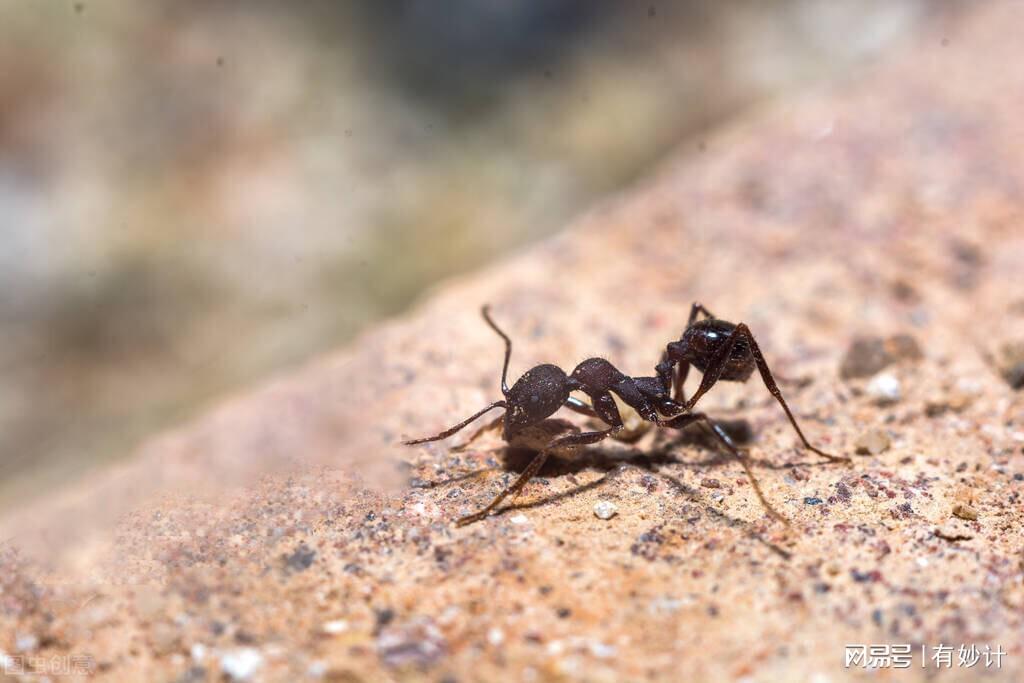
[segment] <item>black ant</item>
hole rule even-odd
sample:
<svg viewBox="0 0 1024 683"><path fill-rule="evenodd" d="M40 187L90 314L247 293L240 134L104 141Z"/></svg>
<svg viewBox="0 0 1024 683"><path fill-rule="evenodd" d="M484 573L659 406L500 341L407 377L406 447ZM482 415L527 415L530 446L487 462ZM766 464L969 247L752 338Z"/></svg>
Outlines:
<svg viewBox="0 0 1024 683"><path fill-rule="evenodd" d="M673 388L672 401L682 403L682 411L689 412L706 392L718 381L746 382L756 368L768 390L780 404L804 446L813 452L833 462L850 462L850 458L831 455L811 445L800 428L782 395L766 362L750 330L745 323L734 324L717 318L700 303L693 303L686 328L679 340L669 343L656 370L663 386L668 387L670 383ZM683 394L683 386L691 364L704 375L697 391L687 402ZM706 319L697 321L698 314L703 314Z"/></svg>
<svg viewBox="0 0 1024 683"><path fill-rule="evenodd" d="M694 303L687 327L679 340L668 345L654 377L628 377L603 358L590 358L580 363L569 376L556 365L543 364L530 369L510 388L506 381L512 346L511 340L491 319L487 305L481 311L485 321L506 343L501 383L504 399L492 403L458 424L434 436L406 441L406 446L441 440L453 435L490 410L503 407L505 414L476 432L463 447L486 431L503 424L503 439L510 443L564 407L600 420L610 426L605 430L572 433L554 437L544 445L518 478L483 509L456 521L458 527L483 519L507 497L518 495L530 479L535 476L553 451L596 443L621 432L624 424L612 394L634 409L643 419L661 427L679 429L702 422L742 465L760 501L771 516L788 525L787 520L768 503L747 461L726 431L704 413L690 412L698 400L718 381L746 381L757 367L769 390L782 406L805 446L832 461L850 461L825 453L809 444L786 404L748 327L716 319L700 304ZM682 387L691 364L704 374L699 390L687 401L683 401ZM591 399L590 405L570 394L579 390ZM707 319L697 322L697 313L703 313Z"/></svg>

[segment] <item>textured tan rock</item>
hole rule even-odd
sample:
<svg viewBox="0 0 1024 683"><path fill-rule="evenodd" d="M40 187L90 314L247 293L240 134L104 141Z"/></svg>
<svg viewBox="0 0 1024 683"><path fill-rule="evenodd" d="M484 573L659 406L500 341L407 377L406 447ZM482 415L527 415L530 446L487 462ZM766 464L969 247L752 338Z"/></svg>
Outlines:
<svg viewBox="0 0 1024 683"><path fill-rule="evenodd" d="M681 155L652 178L586 216L562 236L433 294L410 316L367 333L354 347L225 405L197 423L154 441L130 464L2 520L2 533L29 549L60 549L36 563L4 553L2 647L12 651L19 634L32 634L47 654L89 653L110 680L216 679L223 670L253 665L256 677L283 681L310 674L330 680L842 680L866 673L843 669L846 643L965 644L999 646L1008 653L992 681L1024 678L1024 513L1024 394L1013 391L987 360L999 345L1024 338L1024 124L1016 94L1024 92L1021 4L976 4L965 22L939 28L893 60L836 89L782 104L708 139L700 155ZM678 336L692 299L752 328L812 441L850 455L862 431L884 424L891 448L845 467L823 464L802 451L779 409L759 382L714 389L701 405L714 416L750 420L754 466L767 497L794 522L789 530L767 517L739 467L698 439L606 444L552 463L513 506L484 522L456 530L450 521L483 505L515 474L505 471L500 440L491 433L463 452L451 450L468 435L410 450L395 443L451 424L498 396L501 343L477 316L484 301L515 340L513 375L542 360L566 366L595 353L636 374L650 372L666 341ZM865 391L865 378L839 379L842 357L855 337L911 334L924 358L886 367L901 383L901 401L879 407ZM973 397L959 410L927 410L953 389ZM910 671L878 671L879 680L925 680L930 674L916 662ZM412 483L382 488L376 472L397 472ZM978 518L949 524L956 504L970 504ZM943 673L943 680L966 680L981 671L977 669ZM595 517L599 500L615 504L614 518ZM99 523L125 513L111 534Z"/></svg>

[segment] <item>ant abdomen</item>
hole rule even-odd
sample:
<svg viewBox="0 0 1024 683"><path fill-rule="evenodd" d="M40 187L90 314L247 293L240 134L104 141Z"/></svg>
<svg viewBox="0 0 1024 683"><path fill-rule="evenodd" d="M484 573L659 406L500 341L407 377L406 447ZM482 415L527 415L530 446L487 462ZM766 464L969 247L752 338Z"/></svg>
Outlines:
<svg viewBox="0 0 1024 683"><path fill-rule="evenodd" d="M506 401L508 405L504 426L504 432L506 441L524 428L542 421L556 412L569 398L572 384L569 378L561 368L551 364L543 364L535 367L525 373L506 393Z"/></svg>

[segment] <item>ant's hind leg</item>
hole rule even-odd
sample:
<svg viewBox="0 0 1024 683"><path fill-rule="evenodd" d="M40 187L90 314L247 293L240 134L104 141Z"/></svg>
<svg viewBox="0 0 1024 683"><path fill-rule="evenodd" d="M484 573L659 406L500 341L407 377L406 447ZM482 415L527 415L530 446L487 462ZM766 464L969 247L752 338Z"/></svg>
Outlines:
<svg viewBox="0 0 1024 683"><path fill-rule="evenodd" d="M789 527L789 521L770 504L761 489L759 483L752 470L745 455L737 448L732 439L722 427L703 413L688 413L679 416L662 425L677 429L682 429L691 424L702 422L707 426L718 440L742 466L760 502L770 516Z"/></svg>
<svg viewBox="0 0 1024 683"><path fill-rule="evenodd" d="M750 349L765 386L782 407L794 429L805 447L815 453L833 462L851 463L851 458L831 455L811 445L799 426L782 395L762 354L750 330L744 323L739 323L733 333L733 337L742 336L746 341Z"/></svg>
<svg viewBox="0 0 1024 683"><path fill-rule="evenodd" d="M414 445L436 441L444 439L456 433L465 427L485 413L496 408L505 408L508 406L504 400L494 402L458 424L448 429L433 436L417 439L404 441L403 445Z"/></svg>
<svg viewBox="0 0 1024 683"><path fill-rule="evenodd" d="M509 496L514 497L518 495L529 481L539 472L551 452L561 447L587 445L596 443L614 434L623 428L620 424L606 430L571 434L554 439L543 449L538 453L514 483L499 494L486 507L475 513L461 518L456 521L456 525L461 527L483 519Z"/></svg>

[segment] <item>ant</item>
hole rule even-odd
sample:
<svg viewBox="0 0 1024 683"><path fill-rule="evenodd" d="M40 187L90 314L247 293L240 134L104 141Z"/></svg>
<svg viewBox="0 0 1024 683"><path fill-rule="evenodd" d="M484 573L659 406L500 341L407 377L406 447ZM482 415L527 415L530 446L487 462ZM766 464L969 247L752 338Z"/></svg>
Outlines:
<svg viewBox="0 0 1024 683"><path fill-rule="evenodd" d="M483 519L507 497L518 495L554 451L596 443L621 432L624 424L613 396L617 396L647 421L664 428L679 429L701 422L743 467L759 500L772 517L788 525L788 521L768 503L746 459L725 430L705 414L691 411L699 399L718 381L746 381L757 367L767 388L782 406L805 447L833 462L849 462L848 458L832 456L812 446L801 431L783 398L753 337L745 324L736 325L716 318L699 303L693 303L687 327L679 340L668 344L654 377L628 377L604 358L592 358L582 361L569 375L553 364L543 364L530 369L510 388L506 380L512 347L511 338L494 323L486 304L481 311L484 320L505 342L505 351L501 382L504 399L496 401L459 423L433 436L405 441L406 446L442 440L453 435L487 412L497 408L505 409L505 414L479 429L461 448L466 447L484 432L503 425L503 439L510 443L526 434L563 407L604 422L609 428L597 431L575 432L550 438L517 479L480 511L456 520L456 526L463 526ZM688 401L683 399L683 386L691 364L704 374L700 387ZM579 390L591 399L590 405L570 394ZM704 313L705 320L696 320L699 313Z"/></svg>

